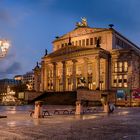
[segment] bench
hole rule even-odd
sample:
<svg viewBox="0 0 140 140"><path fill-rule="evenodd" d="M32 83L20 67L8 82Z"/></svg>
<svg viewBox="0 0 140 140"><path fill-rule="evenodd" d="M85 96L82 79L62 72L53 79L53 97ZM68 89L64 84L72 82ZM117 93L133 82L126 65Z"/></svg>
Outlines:
<svg viewBox="0 0 140 140"><path fill-rule="evenodd" d="M50 116L50 114L48 110L43 110L42 115L43 117L48 116ZM32 117L34 113L34 110L29 110L30 114L30 117Z"/></svg>
<svg viewBox="0 0 140 140"><path fill-rule="evenodd" d="M70 110L62 109L56 109L55 111L54 109L54 114L59 114L57 115L62 114L64 115L65 114L70 114L69 111Z"/></svg>
<svg viewBox="0 0 140 140"><path fill-rule="evenodd" d="M92 108L88 107L90 108L85 108L83 109L83 113L92 113L98 110L96 108Z"/></svg>

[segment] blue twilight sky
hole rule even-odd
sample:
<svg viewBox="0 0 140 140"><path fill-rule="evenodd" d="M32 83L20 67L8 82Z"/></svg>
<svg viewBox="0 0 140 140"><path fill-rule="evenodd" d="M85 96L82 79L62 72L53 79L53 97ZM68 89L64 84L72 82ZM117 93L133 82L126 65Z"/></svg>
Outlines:
<svg viewBox="0 0 140 140"><path fill-rule="evenodd" d="M81 17L86 17L88 21L89 26L94 27L108 27L108 24L112 23L116 26L114 28L136 44L140 46L140 0L0 0L0 38L5 38L11 41L12 46L11 47L6 58L0 59L0 78L8 78L12 77L17 74L23 74L33 69L37 61L40 61L42 56L44 55L45 49L48 49L49 54L52 50L52 46L51 42L55 39L55 36L59 36L64 34L74 29L75 27L75 23L79 21Z"/></svg>

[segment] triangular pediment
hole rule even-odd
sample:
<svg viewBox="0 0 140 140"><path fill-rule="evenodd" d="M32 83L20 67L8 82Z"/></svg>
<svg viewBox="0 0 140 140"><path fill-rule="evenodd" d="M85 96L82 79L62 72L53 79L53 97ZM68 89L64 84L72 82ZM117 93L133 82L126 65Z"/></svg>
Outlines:
<svg viewBox="0 0 140 140"><path fill-rule="evenodd" d="M66 34L65 34L62 36L53 41L54 42L59 41L59 40L71 37L74 37L84 35L91 33L92 33L105 30L105 28L98 28L84 27L80 27L76 28L70 32L69 32Z"/></svg>

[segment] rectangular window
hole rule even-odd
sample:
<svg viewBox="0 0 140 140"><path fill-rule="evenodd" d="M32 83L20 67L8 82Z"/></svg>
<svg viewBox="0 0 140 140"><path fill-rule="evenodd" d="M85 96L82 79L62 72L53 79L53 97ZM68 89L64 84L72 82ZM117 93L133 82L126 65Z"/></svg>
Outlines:
<svg viewBox="0 0 140 140"><path fill-rule="evenodd" d="M61 47L64 47L64 44L61 44Z"/></svg>
<svg viewBox="0 0 140 140"><path fill-rule="evenodd" d="M76 70L76 74L80 75L82 73L81 68L79 65Z"/></svg>
<svg viewBox="0 0 140 140"><path fill-rule="evenodd" d="M79 40L79 46L81 46L81 40Z"/></svg>
<svg viewBox="0 0 140 140"><path fill-rule="evenodd" d="M127 72L128 70L128 64L125 60L124 65L124 72Z"/></svg>
<svg viewBox="0 0 140 140"><path fill-rule="evenodd" d="M124 87L127 87L127 75L124 75L123 84L124 82Z"/></svg>
<svg viewBox="0 0 140 140"><path fill-rule="evenodd" d="M119 65L119 72L122 72L122 67L123 65L122 64L124 63L120 62L118 63Z"/></svg>
<svg viewBox="0 0 140 140"><path fill-rule="evenodd" d="M85 46L85 39L83 39L82 42L82 46Z"/></svg>
<svg viewBox="0 0 140 140"><path fill-rule="evenodd" d="M118 78L118 86L121 87L122 87L122 75L119 75Z"/></svg>
<svg viewBox="0 0 140 140"><path fill-rule="evenodd" d="M90 45L89 44L89 39L86 39L86 46Z"/></svg>
<svg viewBox="0 0 140 140"><path fill-rule="evenodd" d="M118 67L117 66L117 62L115 62L114 65L114 72L117 72Z"/></svg>
<svg viewBox="0 0 140 140"><path fill-rule="evenodd" d="M90 45L93 45L93 38L90 38Z"/></svg>
<svg viewBox="0 0 140 140"><path fill-rule="evenodd" d="M97 37L95 37L94 39L94 43L96 46L97 42Z"/></svg>
<svg viewBox="0 0 140 140"><path fill-rule="evenodd" d="M117 76L115 75L113 79L113 86L116 87L117 85Z"/></svg>
<svg viewBox="0 0 140 140"><path fill-rule="evenodd" d="M88 73L91 74L92 72L92 64L89 64L88 67Z"/></svg>

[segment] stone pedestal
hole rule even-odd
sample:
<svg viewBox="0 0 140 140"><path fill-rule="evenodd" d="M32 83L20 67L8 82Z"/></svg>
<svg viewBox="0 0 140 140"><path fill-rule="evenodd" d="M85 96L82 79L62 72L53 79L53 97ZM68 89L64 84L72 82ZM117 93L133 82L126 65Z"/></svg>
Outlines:
<svg viewBox="0 0 140 140"><path fill-rule="evenodd" d="M82 114L83 112L83 107L81 103L81 101L76 101L76 110L75 114L78 115Z"/></svg>
<svg viewBox="0 0 140 140"><path fill-rule="evenodd" d="M35 108L33 118L37 118L36 119L44 117L42 115L42 101L36 101L35 104Z"/></svg>
<svg viewBox="0 0 140 140"><path fill-rule="evenodd" d="M108 113L109 113L109 105L108 104L104 104L103 107L103 112Z"/></svg>
<svg viewBox="0 0 140 140"><path fill-rule="evenodd" d="M103 106L103 112L104 112L108 113L109 111L109 106L108 102L107 95L102 95L101 100L101 102Z"/></svg>

